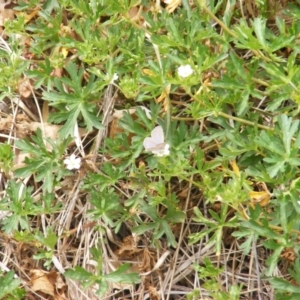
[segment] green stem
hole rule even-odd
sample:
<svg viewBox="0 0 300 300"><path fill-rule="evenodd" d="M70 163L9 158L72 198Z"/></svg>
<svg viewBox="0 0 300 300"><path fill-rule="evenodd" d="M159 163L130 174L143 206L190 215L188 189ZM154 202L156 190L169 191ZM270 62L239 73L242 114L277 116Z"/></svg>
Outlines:
<svg viewBox="0 0 300 300"><path fill-rule="evenodd" d="M238 39L238 35L233 31L231 30L219 19L204 5L202 5L200 0L198 0L199 5L200 5L205 12L216 22L218 23L223 30L236 39ZM271 62L272 60L264 55L261 51L252 49L250 50L258 57L259 57L268 62Z"/></svg>
<svg viewBox="0 0 300 300"><path fill-rule="evenodd" d="M190 178L183 176L185 175L179 175L178 177L181 179L186 181L197 187L202 190L204 190L204 186L199 183L194 181L195 180L189 179Z"/></svg>
<svg viewBox="0 0 300 300"><path fill-rule="evenodd" d="M204 5L202 7L205 12L215 21L220 25L222 29L235 38L238 38L238 36L231 30L219 19Z"/></svg>
<svg viewBox="0 0 300 300"><path fill-rule="evenodd" d="M222 112L218 112L217 114L218 116L222 116L228 119L231 119L238 122L253 126L254 127L256 126L261 129L268 130L274 130L274 128L259 124L255 123L251 121L246 120L236 117L232 116Z"/></svg>
<svg viewBox="0 0 300 300"><path fill-rule="evenodd" d="M270 84L265 81L261 80L262 79L251 78L252 81L260 84L267 87L270 87Z"/></svg>

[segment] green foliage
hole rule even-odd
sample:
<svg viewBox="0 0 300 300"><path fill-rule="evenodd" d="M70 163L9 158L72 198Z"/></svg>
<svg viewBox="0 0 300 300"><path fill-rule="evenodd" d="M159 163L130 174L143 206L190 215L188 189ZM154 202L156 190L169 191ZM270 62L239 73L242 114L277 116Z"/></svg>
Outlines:
<svg viewBox="0 0 300 300"><path fill-rule="evenodd" d="M10 170L12 169L13 163L13 157L14 159L13 152L10 144L0 144L0 166L4 173L8 175Z"/></svg>
<svg viewBox="0 0 300 300"><path fill-rule="evenodd" d="M32 175L34 175L37 182L43 181L43 189L50 193L60 180L64 176L68 175L69 173L62 165L61 158L64 152L69 140L68 139L62 142L57 141L57 144L48 138L44 139L42 135L42 131L38 129L35 136L31 137L32 142L28 139L20 140L16 142L18 148L29 156L25 158L26 166L15 170L15 177L26 177ZM50 144L51 150L50 150L48 143Z"/></svg>
<svg viewBox="0 0 300 300"><path fill-rule="evenodd" d="M20 230L25 230L30 228L30 223L29 219L30 215L35 215L38 211L37 207L34 203L31 194L32 188L25 188L21 182L17 183L15 181L11 180L8 185L7 190L7 195L0 202L1 210L7 212L8 216L2 221L2 228L6 233L10 233L14 231Z"/></svg>
<svg viewBox="0 0 300 300"><path fill-rule="evenodd" d="M38 260L42 260L44 261L44 265L48 270L51 268L52 264L52 260L54 253L56 244L58 239L56 235L56 234L51 227L47 227L47 231L46 234L43 233L39 231L36 231L33 235L34 240L38 242L46 248L47 249L44 249L40 248L38 254L34 255L34 259Z"/></svg>
<svg viewBox="0 0 300 300"><path fill-rule="evenodd" d="M1 271L0 274L0 298L2 299L15 300L21 300L25 296L25 292L24 290L20 288L21 283L20 279L14 278L14 271L10 271L3 275Z"/></svg>
<svg viewBox="0 0 300 300"><path fill-rule="evenodd" d="M53 70L54 72L54 67L52 66L50 61L49 58L45 58L45 61L38 64L38 68L34 70L30 70L26 73L28 77L28 78L32 78L35 79L35 88L39 88L42 86L46 86L46 90L49 91L53 89L54 82L54 78L52 75Z"/></svg>
<svg viewBox="0 0 300 300"><path fill-rule="evenodd" d="M100 129L102 128L101 122L99 120L95 115L95 106L94 101L100 96L97 81L95 80L95 76L91 75L86 86L82 87L83 73L85 69L81 68L77 71L77 66L71 62L65 67L70 77L71 78L63 77L59 79L54 79L54 84L58 91L59 92L43 92L43 98L49 101L51 105L59 109L61 111L51 115L49 120L58 123L65 121L66 122L60 131L61 136L66 137L74 135L74 129L78 119L84 118L83 119L88 130L92 130L93 127ZM65 85L69 87L74 93L69 93L65 92Z"/></svg>
<svg viewBox="0 0 300 300"><path fill-rule="evenodd" d="M194 221L200 223L205 224L206 228L201 230L201 232L195 233L189 236L190 240L189 242L193 244L195 243L207 235L211 235L210 240L209 238L208 244L213 244L217 255L221 254L222 239L224 227L233 228L237 226L237 220L235 217L228 221L227 222L228 206L224 204L221 209L220 215L211 210L209 211L212 218L210 219L204 217L198 208L194 209L195 216Z"/></svg>
<svg viewBox="0 0 300 300"><path fill-rule="evenodd" d="M179 240L172 230L174 224L190 224L190 219L202 230L189 235L189 246L203 240L212 245L217 256L222 253L224 228L231 228L245 256L258 241L271 252L264 274L275 289L279 299L297 299L300 290L284 279L271 277L281 261L281 255L287 247L298 253L300 174L300 137L299 130L300 78L299 57L300 11L293 3L286 10L293 22L275 16L280 4L260 0L255 1L258 17L244 18L244 13L237 9L236 1L197 1L193 6L186 0L172 13L142 0L143 8L135 20L130 9L137 7L137 1L55 0L43 1L32 0L18 3L15 9L23 13L6 22L0 49L0 100L8 100L16 94L22 79L29 78L38 102L47 114L47 104L51 107L48 122L62 125L57 142L44 138L40 128L32 137L0 145L0 167L4 177L5 195L0 201L0 210L7 214L0 224L5 234L13 234L18 241L29 242L37 241L40 246L34 257L50 269L58 238L53 226L41 233L32 220L41 215L52 215L65 208L55 200L62 181L72 173L63 166L63 156L67 152L77 127L85 128L90 133L83 138L83 166L79 172L79 194L87 197L81 202L89 206L87 217L100 222L99 231L104 226L118 232L124 222L130 225L131 232L142 237L146 235L150 245L176 247ZM97 133L92 131L103 130L103 98L109 85L114 86L118 92L111 101L117 109L128 109L139 104L151 109L151 121L142 109L137 109L134 117L126 112L119 122L122 132L110 138L105 138L96 161L97 173L88 168L90 143ZM138 275L130 273L129 266L125 264L108 274L103 273L101 250L93 249L94 259L98 264L94 273L79 266L66 272L66 276L79 281L86 288L94 284L99 284L98 296L102 297L111 282L139 282ZM224 271L205 258L204 265L195 267L212 298L219 300L240 298L241 286L230 286L225 292L216 279ZM165 140L170 146L170 156L160 157L144 151L143 142L158 124L163 127ZM20 283L10 272L0 278L0 297L22 297L16 292ZM262 183L270 193L270 202L265 206L253 202L248 192L259 190ZM201 202L185 209L180 194L187 184L190 198L201 193ZM25 166L12 172L15 148L26 154ZM181 77L177 67L189 64L193 72L190 76ZM289 272L299 284L299 262L297 259ZM42 185L40 201L33 200L34 187ZM30 11L39 11L34 18L27 20ZM199 290L189 294L189 299L197 298ZM211 208L216 201L220 204L219 212ZM32 179L27 185L20 180L28 177ZM272 28L268 18L276 21ZM120 78L113 82L115 72Z"/></svg>
<svg viewBox="0 0 300 300"><path fill-rule="evenodd" d="M299 296L300 292L300 288L296 285L295 285L284 279L276 277L270 277L268 279L272 285L276 290L276 299L282 300L285 299L292 300L296 300ZM289 272L296 283L299 284L300 280L300 274L299 272L300 262L298 257L294 265L293 269L289 269Z"/></svg>
<svg viewBox="0 0 300 300"><path fill-rule="evenodd" d="M97 263L96 271L93 273L86 271L84 268L76 266L75 269L70 269L65 272L66 277L75 280L80 281L83 287L86 288L94 284L98 284L99 287L96 293L99 297L103 296L106 292L108 288L108 283L122 283L135 284L140 282L140 278L137 273L130 272L130 264L124 264L120 266L114 271L108 274L103 274L102 269L102 262L101 253L97 248L91 249L93 254L93 258Z"/></svg>
<svg viewBox="0 0 300 300"><path fill-rule="evenodd" d="M230 286L228 292L224 292L222 287L217 279L219 275L223 272L222 268L217 268L215 264L212 263L209 259L205 257L203 261L204 266L197 265L193 265L194 269L198 272L199 279L205 280L204 281L203 287L208 290L210 295L213 299L220 300L229 300L233 299L236 300L240 299L240 294L243 286L234 285Z"/></svg>
<svg viewBox="0 0 300 300"><path fill-rule="evenodd" d="M35 202L31 195L33 187L28 187L24 186L22 182L17 182L13 180L10 180L6 189L7 195L0 200L0 205L1 211L6 212L7 216L2 222L1 228L8 234L20 230L30 230L31 228L30 223L31 217L41 214L46 213L53 213L58 211L60 207L60 204L53 205L53 194L47 194L42 197L42 202Z"/></svg>
<svg viewBox="0 0 300 300"><path fill-rule="evenodd" d="M29 62L25 61L26 60L21 59L22 51L19 47L19 42L15 36L10 37L5 45L0 47L0 66L1 72L0 79L0 98L1 102L6 97L13 97L23 77L23 73L27 70L29 66Z"/></svg>

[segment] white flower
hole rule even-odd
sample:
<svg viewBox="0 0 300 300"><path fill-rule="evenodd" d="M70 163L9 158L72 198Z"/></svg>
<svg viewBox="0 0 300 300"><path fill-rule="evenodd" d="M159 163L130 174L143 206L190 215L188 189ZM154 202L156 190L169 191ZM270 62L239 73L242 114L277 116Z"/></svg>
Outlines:
<svg viewBox="0 0 300 300"><path fill-rule="evenodd" d="M81 159L80 157L76 158L75 154L72 154L70 157L65 159L64 162L66 164L66 168L70 170L77 169L79 169L81 165Z"/></svg>
<svg viewBox="0 0 300 300"><path fill-rule="evenodd" d="M146 151L150 151L154 154L158 156L165 156L170 154L169 150L170 146L169 144L165 143L163 130L161 126L157 126L152 130L151 135L150 137L145 138L144 142L143 143L144 146Z"/></svg>
<svg viewBox="0 0 300 300"><path fill-rule="evenodd" d="M179 76L185 78L189 76L194 73L194 71L191 67L190 65L184 65L177 68L179 69L177 71Z"/></svg>
<svg viewBox="0 0 300 300"><path fill-rule="evenodd" d="M119 77L117 73L114 73L114 74L112 78L111 83L112 83L117 80L118 80Z"/></svg>

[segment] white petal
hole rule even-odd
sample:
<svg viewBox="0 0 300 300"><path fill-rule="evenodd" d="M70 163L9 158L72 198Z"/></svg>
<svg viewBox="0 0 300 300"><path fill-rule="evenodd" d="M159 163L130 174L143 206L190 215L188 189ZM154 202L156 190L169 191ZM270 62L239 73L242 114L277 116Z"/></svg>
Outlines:
<svg viewBox="0 0 300 300"><path fill-rule="evenodd" d="M71 159L67 158L62 162L65 162L63 163L67 165L70 164L70 160Z"/></svg>
<svg viewBox="0 0 300 300"><path fill-rule="evenodd" d="M113 80L117 80L119 77L117 73L114 73L113 78Z"/></svg>
<svg viewBox="0 0 300 300"><path fill-rule="evenodd" d="M73 154L75 153L71 154L70 159L70 161L74 161L76 158L75 154Z"/></svg>
<svg viewBox="0 0 300 300"><path fill-rule="evenodd" d="M73 166L69 164L67 166L66 164L66 168L69 170L72 170L73 168Z"/></svg>
<svg viewBox="0 0 300 300"><path fill-rule="evenodd" d="M184 65L177 68L179 69L177 71L179 76L185 78L189 76L194 72L190 65Z"/></svg>
<svg viewBox="0 0 300 300"><path fill-rule="evenodd" d="M81 165L81 159L80 157L76 158L75 154L72 154L72 155L64 160L65 165L66 163L66 168L70 170L75 169L79 169Z"/></svg>
<svg viewBox="0 0 300 300"><path fill-rule="evenodd" d="M79 166L81 162L81 158L79 157L74 160L75 164L79 164Z"/></svg>
<svg viewBox="0 0 300 300"><path fill-rule="evenodd" d="M110 82L110 84L112 84L117 80L118 80L119 77L117 73L114 73L112 78Z"/></svg>

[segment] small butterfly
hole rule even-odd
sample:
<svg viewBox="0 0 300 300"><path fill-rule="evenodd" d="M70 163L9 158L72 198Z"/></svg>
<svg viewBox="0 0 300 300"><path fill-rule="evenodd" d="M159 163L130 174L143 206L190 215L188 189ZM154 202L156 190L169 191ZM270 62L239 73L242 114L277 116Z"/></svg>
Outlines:
<svg viewBox="0 0 300 300"><path fill-rule="evenodd" d="M158 156L165 156L170 154L169 147L170 149L170 145L164 141L164 134L163 130L161 126L157 126L152 130L151 135L150 137L145 138L144 142L143 143L144 146L146 151L149 151Z"/></svg>

